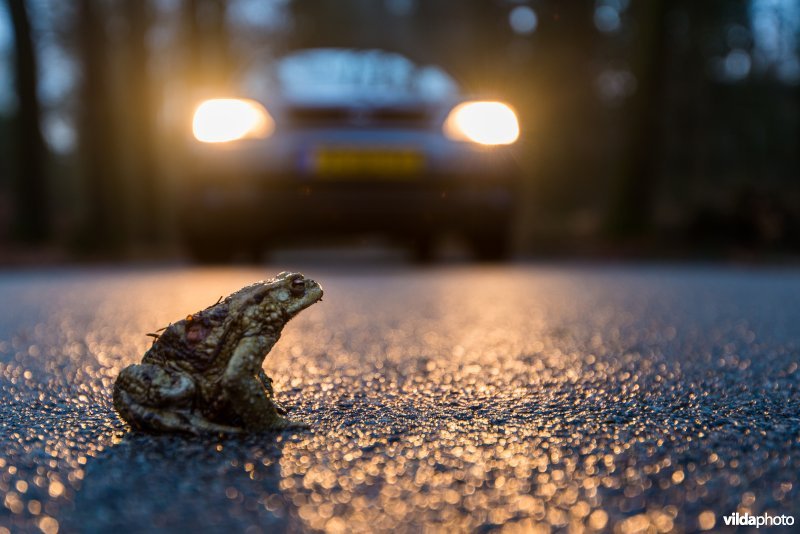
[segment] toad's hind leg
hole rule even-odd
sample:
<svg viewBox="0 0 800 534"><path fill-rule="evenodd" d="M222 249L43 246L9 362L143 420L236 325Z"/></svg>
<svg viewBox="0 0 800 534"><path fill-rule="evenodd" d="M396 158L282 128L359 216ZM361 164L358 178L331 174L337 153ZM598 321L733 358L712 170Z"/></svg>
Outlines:
<svg viewBox="0 0 800 534"><path fill-rule="evenodd" d="M114 386L113 395L113 404L120 416L135 429L153 432L182 432L196 434L206 432L235 432L239 429L215 424L194 413L190 408L196 386L189 376L178 372L168 372L158 366L147 364L129 366L122 370Z"/></svg>

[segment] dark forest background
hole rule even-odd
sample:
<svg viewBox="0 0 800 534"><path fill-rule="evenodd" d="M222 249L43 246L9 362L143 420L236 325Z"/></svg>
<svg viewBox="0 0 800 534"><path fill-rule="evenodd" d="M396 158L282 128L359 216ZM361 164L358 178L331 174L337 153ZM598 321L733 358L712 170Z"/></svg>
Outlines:
<svg viewBox="0 0 800 534"><path fill-rule="evenodd" d="M278 56L292 49L323 46L380 48L400 52L419 63L440 65L473 93L494 95L512 103L519 113L524 134L516 150L525 175L524 202L515 237L518 253L628 253L666 255L798 254L800 245L800 4L793 0L363 0L1 0L0 5L0 257L21 249L62 250L69 254L131 255L172 253L176 239L170 217L180 188L191 105L203 94L232 93L255 51Z"/></svg>

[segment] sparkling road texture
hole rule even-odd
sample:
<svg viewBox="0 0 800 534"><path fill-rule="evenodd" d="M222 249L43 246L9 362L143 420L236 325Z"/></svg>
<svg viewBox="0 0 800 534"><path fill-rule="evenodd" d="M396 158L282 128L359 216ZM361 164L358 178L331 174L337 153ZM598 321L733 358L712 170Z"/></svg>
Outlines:
<svg viewBox="0 0 800 534"><path fill-rule="evenodd" d="M293 266L265 268L4 271L0 281L0 532L331 532L595 532L726 531L724 516L734 513L800 516L800 274L799 270L702 267L519 265L491 267L451 266L428 269L305 266L302 271L325 286L325 299L288 324L265 364L280 400L313 429L308 432L257 435L245 438L153 436L130 432L113 411L109 391L120 368L140 360L151 340L145 335L208 305L244 285Z"/></svg>

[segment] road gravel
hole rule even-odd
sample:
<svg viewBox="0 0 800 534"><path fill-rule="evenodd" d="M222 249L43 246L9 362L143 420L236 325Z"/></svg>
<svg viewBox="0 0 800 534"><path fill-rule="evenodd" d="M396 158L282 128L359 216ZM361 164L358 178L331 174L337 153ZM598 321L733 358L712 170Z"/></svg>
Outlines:
<svg viewBox="0 0 800 534"><path fill-rule="evenodd" d="M798 516L800 507L800 273L797 269L698 266L456 265L428 269L307 265L302 271L325 286L325 299L288 324L265 364L280 400L313 429L309 432L258 435L245 438L153 436L130 432L113 411L109 391L121 367L139 361L151 340L145 335L208 305L244 285L292 266L245 268L56 269L0 272L0 532L261 532L462 531L485 532L611 531L620 533L725 530L723 516L734 512Z"/></svg>

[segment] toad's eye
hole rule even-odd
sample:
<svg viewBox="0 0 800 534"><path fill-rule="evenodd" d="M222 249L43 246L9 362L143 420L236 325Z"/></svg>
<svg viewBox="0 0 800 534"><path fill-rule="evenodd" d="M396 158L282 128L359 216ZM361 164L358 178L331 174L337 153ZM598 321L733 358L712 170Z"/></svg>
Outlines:
<svg viewBox="0 0 800 534"><path fill-rule="evenodd" d="M291 281L290 290L294 296L298 296L303 294L305 290L305 282L303 278L296 278Z"/></svg>

